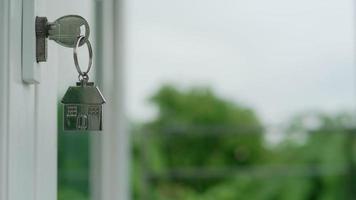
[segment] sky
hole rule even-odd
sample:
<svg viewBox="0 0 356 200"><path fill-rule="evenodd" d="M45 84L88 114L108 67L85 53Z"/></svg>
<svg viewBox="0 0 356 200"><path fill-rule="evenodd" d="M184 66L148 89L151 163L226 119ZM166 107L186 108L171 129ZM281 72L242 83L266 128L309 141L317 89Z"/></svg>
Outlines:
<svg viewBox="0 0 356 200"><path fill-rule="evenodd" d="M141 121L151 119L156 114L156 110L147 100L163 83L171 83L183 88L200 85L211 87L219 96L254 109L265 124L278 124L284 122L297 113L312 110L318 110L330 112L345 111L354 111L356 101L354 50L355 41L353 0L247 0L181 0L177 1L163 0L129 0L125 6L125 25L126 57L125 64L126 100L128 116L132 120Z"/></svg>

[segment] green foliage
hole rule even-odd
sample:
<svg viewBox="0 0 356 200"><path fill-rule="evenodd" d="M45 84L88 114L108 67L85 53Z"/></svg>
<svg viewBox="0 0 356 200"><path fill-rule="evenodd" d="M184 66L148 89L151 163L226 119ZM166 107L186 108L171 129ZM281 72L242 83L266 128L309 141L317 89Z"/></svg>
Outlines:
<svg viewBox="0 0 356 200"><path fill-rule="evenodd" d="M203 177L198 179L182 178L177 177L177 179L173 181L160 178L174 169L196 169L203 168L210 171L219 170L220 168L246 166L256 164L262 160L261 156L264 150L262 143L262 130L260 122L253 111L248 108L222 99L218 97L210 90L206 88L195 88L185 91L179 90L171 86L164 86L151 98L151 102L158 108L159 113L156 119L144 125L142 128L145 132L140 137L135 139L134 151L137 159L140 156L147 161L144 167L153 172L158 177L153 177L153 181L157 186L151 194L157 199L189 199L189 194L203 193L227 178L225 177L215 177L207 179ZM135 172L140 174L141 171L135 167ZM135 159L134 163L139 164L140 160ZM139 191L135 190L135 196L138 196ZM135 173L136 179L140 178ZM139 188L138 184L133 187ZM134 178L134 182L138 182Z"/></svg>
<svg viewBox="0 0 356 200"><path fill-rule="evenodd" d="M355 144L354 131L349 128L352 123L352 116L347 114L331 115L315 112L299 115L292 119L286 129L283 141L271 148L265 148L263 137L264 130L253 110L241 105L219 98L210 90L206 88L194 88L186 90L180 90L169 85L162 87L150 100L158 108L158 115L154 120L136 129L133 138L133 199L178 200L225 200L248 199L265 200L342 199L352 199L356 198L353 186L356 184L355 169Z"/></svg>
<svg viewBox="0 0 356 200"><path fill-rule="evenodd" d="M88 200L89 198L85 195L83 193L76 191L78 190L66 188L62 187L58 194L58 200Z"/></svg>
<svg viewBox="0 0 356 200"><path fill-rule="evenodd" d="M89 199L89 139L90 135L86 133L71 131L73 132L67 132L63 131L62 121L63 117L63 108L61 104L59 104L59 108L58 117L59 121L58 132L58 200L85 200Z"/></svg>
<svg viewBox="0 0 356 200"><path fill-rule="evenodd" d="M232 103L219 98L208 89L204 88L196 88L186 91L180 91L171 86L164 86L152 97L151 101L158 107L159 113L157 118L153 121L144 127L152 136L152 142L157 144L152 146L153 157L160 157L161 162L156 161L157 165L165 165L162 167L177 167L200 166L211 167L231 165L233 166L238 165L255 163L259 160L262 149L261 125L253 111L245 107L236 105ZM175 135L184 135L184 137L175 137ZM237 133L241 136L236 137Z"/></svg>

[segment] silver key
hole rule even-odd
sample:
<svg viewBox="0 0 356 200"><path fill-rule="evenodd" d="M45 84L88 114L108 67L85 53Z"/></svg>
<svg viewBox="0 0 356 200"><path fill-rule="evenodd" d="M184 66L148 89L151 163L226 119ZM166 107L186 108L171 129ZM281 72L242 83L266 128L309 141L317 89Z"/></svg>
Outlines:
<svg viewBox="0 0 356 200"><path fill-rule="evenodd" d="M90 30L88 22L82 17L77 15L69 15L58 18L55 22L48 22L47 17L36 17L35 27L36 33L36 62L43 62L47 60L47 38L54 41L63 46L72 48L76 46L76 41L79 35L85 35L85 39L80 41L79 46L82 46L88 39L90 34ZM82 29L85 30L85 33L82 33Z"/></svg>

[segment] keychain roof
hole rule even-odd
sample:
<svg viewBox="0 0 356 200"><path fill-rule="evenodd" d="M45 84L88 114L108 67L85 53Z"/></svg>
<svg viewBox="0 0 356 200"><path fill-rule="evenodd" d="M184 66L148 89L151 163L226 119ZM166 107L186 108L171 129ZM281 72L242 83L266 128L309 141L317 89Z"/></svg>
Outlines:
<svg viewBox="0 0 356 200"><path fill-rule="evenodd" d="M98 87L89 86L90 85L88 84L93 85L93 83L87 83L88 87L86 86L73 86L69 87L63 98L61 102L65 104L104 104L106 101L102 94L98 88Z"/></svg>

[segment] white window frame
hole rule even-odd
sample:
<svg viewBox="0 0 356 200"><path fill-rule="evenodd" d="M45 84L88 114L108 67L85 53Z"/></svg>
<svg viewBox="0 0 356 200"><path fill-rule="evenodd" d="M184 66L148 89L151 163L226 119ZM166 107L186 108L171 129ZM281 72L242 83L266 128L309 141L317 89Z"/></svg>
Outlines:
<svg viewBox="0 0 356 200"><path fill-rule="evenodd" d="M56 118L56 90L49 91L53 105L48 104L44 108L41 102L46 101L44 90L47 86L43 83L58 81L52 77L43 77L40 85L25 85L21 79L21 59L17 59L21 53L21 20L22 0L0 0L0 63L0 96L5 98L0 98L0 200L49 200L56 199L57 193L57 165L56 144L57 140L54 123L57 121L50 120L50 126L45 130L38 130L48 114ZM92 200L111 200L116 199L125 200L130 198L129 179L129 136L126 132L126 126L123 97L123 67L121 58L122 46L122 0L94 0L96 17L96 41L97 76L99 85L108 100L103 111L103 122L104 132L92 135L92 147L91 151L92 159ZM56 67L47 67L42 67L43 73L56 73ZM17 111L22 109L28 115L23 116ZM44 113L40 110L49 109L49 113ZM42 151L43 147L51 151ZM17 119L23 124L16 124Z"/></svg>
<svg viewBox="0 0 356 200"><path fill-rule="evenodd" d="M106 104L103 107L103 132L99 135L93 134L91 138L91 170L91 188L93 200L111 200L115 199L126 200L130 199L130 191L129 182L130 178L129 167L130 155L129 135L127 132L125 112L124 91L123 57L122 54L124 44L123 41L123 26L124 0L95 0L94 6L95 8L95 18L96 66L96 77L99 85L107 100Z"/></svg>

